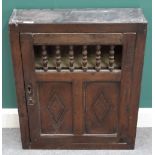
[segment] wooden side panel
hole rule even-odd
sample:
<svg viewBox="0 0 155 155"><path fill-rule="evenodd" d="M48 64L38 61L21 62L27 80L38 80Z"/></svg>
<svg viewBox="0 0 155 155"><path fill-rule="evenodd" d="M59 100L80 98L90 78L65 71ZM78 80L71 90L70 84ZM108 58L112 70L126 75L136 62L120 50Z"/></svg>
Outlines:
<svg viewBox="0 0 155 155"><path fill-rule="evenodd" d="M146 29L143 30L145 31L137 33L136 45L134 59L133 58L133 63L134 67L133 67L132 84L131 102L130 104L129 121L129 141L131 148L134 148L136 135L136 130L138 114L139 102L140 94L141 82L142 72L144 56L145 45L146 35Z"/></svg>
<svg viewBox="0 0 155 155"><path fill-rule="evenodd" d="M135 50L136 33L127 33L125 34L124 35L123 53L122 67L121 82L120 98L119 113L119 132L120 142L129 142L128 130L129 128L129 112L131 109L129 108L131 103L131 92L133 91L132 82L133 66L133 62Z"/></svg>
<svg viewBox="0 0 155 155"><path fill-rule="evenodd" d="M16 92L18 104L18 110L20 126L21 135L22 145L23 148L29 148L30 140L29 129L28 116L26 103L25 96L24 83L23 70L22 66L23 67L21 54L20 47L20 39L19 33L17 29L14 25L10 25L10 40L12 55L13 64L14 70L15 80L16 88Z"/></svg>
<svg viewBox="0 0 155 155"><path fill-rule="evenodd" d="M40 108L39 107L40 111L41 131L41 134L72 134L73 132L73 127L72 123L73 115L72 106L73 108L72 89L72 83L70 82L54 82L50 81L52 82L39 82L38 85L38 101Z"/></svg>
<svg viewBox="0 0 155 155"><path fill-rule="evenodd" d="M90 134L112 134L117 133L118 127L118 115L119 95L119 83L105 82L101 82L97 81L99 82L85 82L84 92L85 96L84 98L85 110L85 133Z"/></svg>

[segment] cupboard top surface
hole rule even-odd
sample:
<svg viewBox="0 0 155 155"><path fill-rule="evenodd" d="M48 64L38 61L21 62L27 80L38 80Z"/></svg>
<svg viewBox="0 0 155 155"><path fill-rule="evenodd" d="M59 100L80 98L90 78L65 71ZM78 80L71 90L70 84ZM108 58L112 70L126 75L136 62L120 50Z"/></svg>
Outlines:
<svg viewBox="0 0 155 155"><path fill-rule="evenodd" d="M58 23L56 24L73 23L81 24L84 23L101 23L105 24L110 23L147 23L142 11L140 8L114 8L110 9L111 8L107 9L27 9L29 10L23 9L14 9L9 22L11 24L34 24L32 23L41 24L53 24Z"/></svg>

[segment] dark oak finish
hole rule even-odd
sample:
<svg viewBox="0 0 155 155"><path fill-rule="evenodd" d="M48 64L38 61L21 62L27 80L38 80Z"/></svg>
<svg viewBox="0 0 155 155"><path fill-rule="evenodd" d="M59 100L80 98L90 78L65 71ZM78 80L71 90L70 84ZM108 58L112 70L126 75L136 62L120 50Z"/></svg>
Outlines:
<svg viewBox="0 0 155 155"><path fill-rule="evenodd" d="M18 106L20 122L21 136L23 148L46 149L133 149L135 144L136 130L140 90L140 85L143 62L147 23L140 9L78 9L66 10L14 10L9 22L10 34L10 38L15 76L16 88L18 100Z"/></svg>

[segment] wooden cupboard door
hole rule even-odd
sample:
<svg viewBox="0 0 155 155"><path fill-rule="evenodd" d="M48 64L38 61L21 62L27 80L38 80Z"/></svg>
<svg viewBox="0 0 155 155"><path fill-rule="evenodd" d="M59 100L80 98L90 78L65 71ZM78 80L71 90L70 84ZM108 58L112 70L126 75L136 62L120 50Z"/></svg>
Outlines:
<svg viewBox="0 0 155 155"><path fill-rule="evenodd" d="M120 95L119 97L120 89L120 83L118 82L106 82L98 81L96 82L85 82L84 85L84 96L85 112L85 116L84 114L85 120L85 133L88 134L116 134L118 130L118 110Z"/></svg>
<svg viewBox="0 0 155 155"><path fill-rule="evenodd" d="M38 85L38 101L40 108L40 118L41 130L41 134L71 134L73 133L72 120L72 83L70 82L39 82Z"/></svg>
<svg viewBox="0 0 155 155"><path fill-rule="evenodd" d="M132 78L132 72L134 51L135 35L131 34L124 35L122 68L119 80L114 79L116 72L88 73L65 73L63 78L61 71L57 77L51 72L35 72L33 40L32 35L28 34L22 34L20 39L21 41L21 46L25 85L25 89L27 100L27 107L29 118L29 122L31 142L33 147L48 145L53 147L57 144L65 145L63 144L68 142L68 145L72 143L93 143L91 142L97 143L118 142L126 142L128 135L128 126L129 114L127 114L127 109L129 105L130 101ZM42 75L42 79L38 79L38 74ZM102 134L100 138L97 134ZM111 81L109 77L113 77ZM93 141L89 141L90 138Z"/></svg>

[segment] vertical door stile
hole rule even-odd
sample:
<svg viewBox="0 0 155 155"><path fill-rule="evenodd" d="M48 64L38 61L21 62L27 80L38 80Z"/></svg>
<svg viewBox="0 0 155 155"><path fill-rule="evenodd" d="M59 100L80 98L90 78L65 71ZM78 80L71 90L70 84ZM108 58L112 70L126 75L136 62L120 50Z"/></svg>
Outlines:
<svg viewBox="0 0 155 155"><path fill-rule="evenodd" d="M82 135L84 131L84 119L83 121L84 116L83 118L84 113L83 100L82 91L82 87L83 83L82 80L74 80L73 85L73 116L74 114L73 119L74 124L73 129L74 129L73 131L75 135Z"/></svg>
<svg viewBox="0 0 155 155"><path fill-rule="evenodd" d="M37 102L36 85L35 76L34 71L35 73L34 60L34 56L32 40L32 36L29 34L22 34L20 35L21 45L21 49L23 62L23 66L25 83L25 90L27 102L28 111L29 115L29 119L30 133L31 141L37 141L39 137L40 133L39 115L39 106Z"/></svg>

